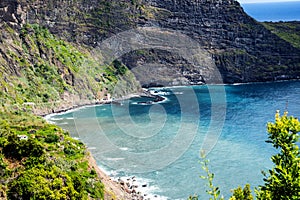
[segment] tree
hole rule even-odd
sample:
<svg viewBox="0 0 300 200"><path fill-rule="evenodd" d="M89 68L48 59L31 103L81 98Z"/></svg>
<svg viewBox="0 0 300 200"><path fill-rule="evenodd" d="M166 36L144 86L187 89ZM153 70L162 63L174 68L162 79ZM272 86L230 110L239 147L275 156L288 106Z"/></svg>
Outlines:
<svg viewBox="0 0 300 200"><path fill-rule="evenodd" d="M269 138L268 143L272 143L275 148L279 150L279 153L271 157L272 162L276 165L274 168L270 170L268 174L264 172L263 173L265 177L264 180L265 184L259 187L259 190L256 191L258 199L287 200L300 200L300 156L299 147L297 144L299 141L300 123L298 119L293 117L288 117L286 111L282 117L278 111L277 111L274 123L268 123L267 127L268 131Z"/></svg>

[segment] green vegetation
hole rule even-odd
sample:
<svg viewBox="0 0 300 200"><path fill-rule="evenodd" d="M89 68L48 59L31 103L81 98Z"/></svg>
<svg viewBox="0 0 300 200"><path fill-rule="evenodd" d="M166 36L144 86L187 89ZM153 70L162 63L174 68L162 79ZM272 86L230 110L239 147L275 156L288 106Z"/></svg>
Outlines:
<svg viewBox="0 0 300 200"><path fill-rule="evenodd" d="M8 66L15 65L14 73L9 73L9 70L3 71L3 76L5 78L0 85L6 101L2 103L17 104L22 104L28 102L42 103L58 101L63 93L66 91L70 93L76 93L76 91L81 89L74 87L74 77L79 70L79 68L83 68L86 61L91 60L86 54L80 52L73 46L53 36L48 30L37 25L30 25L28 24L23 27L18 36L13 38L16 45L9 47L7 43L6 50L9 49L7 53L9 63L1 63L3 68L10 69ZM17 32L12 32L11 35L17 35ZM11 84L6 84L8 79Z"/></svg>
<svg viewBox="0 0 300 200"><path fill-rule="evenodd" d="M37 112L46 113L52 112L52 109L67 105L80 104L82 100L99 100L109 93L113 94L115 86L119 83L125 87L118 87L118 91L122 96L133 91L137 91L139 87L134 77L124 64L116 60L109 64L101 64L101 57L97 58L97 53L91 55L91 50L84 47L79 48L74 44L65 41L51 34L48 29L35 24L26 24L19 31L12 28L4 22L1 26L0 39L1 43L0 50L0 74L2 78L0 82L0 199L104 199L104 186L93 167L89 163L89 153L83 143L70 137L68 133L56 126L48 123L43 119L32 114ZM106 191L105 195L115 199L114 193Z"/></svg>
<svg viewBox="0 0 300 200"><path fill-rule="evenodd" d="M282 117L278 112L275 118L275 123L268 123L268 129L269 139L267 142L272 144L274 148L278 149L280 152L270 158L275 165L275 167L268 172L270 173L264 173L265 177L265 184L258 189L257 194L258 199L278 200L283 199L290 200L294 200L299 199L300 195L300 153L298 144L299 141L300 123L297 119L292 117L288 117L286 112Z"/></svg>
<svg viewBox="0 0 300 200"><path fill-rule="evenodd" d="M287 116L287 112L285 112L283 116L280 116L279 110L275 116L275 123L268 123L267 127L269 139L266 143L271 143L273 147L279 150L278 154L272 156L271 159L275 166L267 173L263 171L264 179L264 185L258 187L255 191L257 200L298 200L300 197L300 155L299 146L300 138L299 134L300 130L300 121L296 118ZM206 172L206 176L199 176L203 179L207 180L209 189L206 191L211 197L208 199L212 200L223 199L220 195L220 189L213 185L214 174L209 171L208 165L209 161L202 155L203 161L201 162L203 170ZM249 184L246 184L243 190L240 186L232 191L233 193L229 200L254 200ZM188 200L198 200L198 196L191 196Z"/></svg>
<svg viewBox="0 0 300 200"><path fill-rule="evenodd" d="M101 58L98 58L96 53L92 55L89 50L82 47L79 48L75 45L58 38L49 32L49 30L36 24L27 24L22 27L19 33L4 23L5 28L2 33L7 39L3 40L3 44L0 48L0 51L5 59L0 61L0 73L3 78L0 81L0 96L1 94L0 109L6 109L13 105L19 109L31 109L30 104L34 103L35 110L51 110L65 104L80 104L80 100L89 101L102 99L108 93L113 93L115 86L123 76L127 77L127 85L132 86L123 90L125 94L139 90L139 87L135 79L125 65L116 60L110 64L101 64ZM78 99L76 103L74 99Z"/></svg>
<svg viewBox="0 0 300 200"><path fill-rule="evenodd" d="M224 200L224 199L220 194L220 189L213 184L214 174L210 172L208 165L209 161L210 160L205 159L205 155L203 151L202 155L203 161L201 162L203 170L206 172L206 176L200 176L201 179L207 180L208 184L207 185L209 189L205 191L211 196L210 200Z"/></svg>
<svg viewBox="0 0 300 200"><path fill-rule="evenodd" d="M75 47L68 43L62 40L58 39L50 33L48 29L43 28L36 24L31 25L27 24L22 28L20 37L23 42L23 48L28 49L34 47L39 48L40 53L45 53L50 50L52 50L54 55L61 63L73 72L78 72L80 67L84 62L86 58L87 60L87 55L83 53L78 51Z"/></svg>
<svg viewBox="0 0 300 200"><path fill-rule="evenodd" d="M293 22L264 22L263 25L272 32L274 33L281 38L292 44L294 47L299 48L300 48L300 22L296 21L291 21Z"/></svg>
<svg viewBox="0 0 300 200"><path fill-rule="evenodd" d="M15 65L20 67L16 74L12 74L6 78L10 80L11 84L7 85L2 81L2 87L6 88L6 100L10 103L19 103L30 102L43 103L51 101L57 101L63 93L65 91L75 92L70 81L68 77L72 77L72 72L76 72L83 63L87 56L76 50L76 48L65 42L54 37L48 30L36 25L31 25L27 24L22 29L19 38L13 38L21 46L13 46L8 53L9 58ZM14 50L17 49L22 52Z"/></svg>
<svg viewBox="0 0 300 200"><path fill-rule="evenodd" d="M231 198L229 199L232 200L253 200L253 198L250 187L250 184L246 184L243 190L239 185L239 187L233 190L233 194Z"/></svg>
<svg viewBox="0 0 300 200"><path fill-rule="evenodd" d="M2 187L0 187L0 196L4 196L10 199L87 199L90 197L96 199L104 199L104 187L93 169L88 163L88 153L85 146L81 142L70 137L69 134L58 127L47 123L41 118L33 116L29 114L20 112L10 113L6 113L0 112L0 170ZM26 139L19 136L26 136Z"/></svg>

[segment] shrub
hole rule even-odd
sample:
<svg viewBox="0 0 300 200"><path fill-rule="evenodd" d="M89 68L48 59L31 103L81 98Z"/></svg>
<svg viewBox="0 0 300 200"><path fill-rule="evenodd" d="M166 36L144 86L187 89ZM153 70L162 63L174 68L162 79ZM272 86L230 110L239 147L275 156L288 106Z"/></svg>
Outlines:
<svg viewBox="0 0 300 200"><path fill-rule="evenodd" d="M296 118L287 116L287 112L286 111L282 117L277 111L275 118L275 123L268 123L268 131L269 139L267 142L272 144L276 149L280 150L279 153L271 157L271 159L275 166L273 169L269 170L269 173L264 172L265 177L264 180L265 184L258 189L261 189L257 191L257 199L266 199L279 200L283 199L288 200L295 200L300 198L300 156L299 147L296 142L299 142L300 122Z"/></svg>

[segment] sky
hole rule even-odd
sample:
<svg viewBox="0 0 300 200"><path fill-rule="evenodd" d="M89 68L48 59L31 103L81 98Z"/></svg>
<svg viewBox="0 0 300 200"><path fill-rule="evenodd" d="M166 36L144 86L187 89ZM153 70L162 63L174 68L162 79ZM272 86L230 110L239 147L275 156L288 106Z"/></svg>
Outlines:
<svg viewBox="0 0 300 200"><path fill-rule="evenodd" d="M239 1L241 3L255 3L270 2L283 2L296 1L300 1L300 0L236 0Z"/></svg>

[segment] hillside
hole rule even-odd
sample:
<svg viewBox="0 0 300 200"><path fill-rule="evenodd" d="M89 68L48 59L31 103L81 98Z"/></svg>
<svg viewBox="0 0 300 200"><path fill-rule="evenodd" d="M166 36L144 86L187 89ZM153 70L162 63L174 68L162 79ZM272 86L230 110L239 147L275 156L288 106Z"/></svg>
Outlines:
<svg viewBox="0 0 300 200"><path fill-rule="evenodd" d="M14 0L12 1L4 1L0 3L2 19L16 29L20 29L26 24L37 24L50 30L52 34L59 38L85 48L89 51L93 51L99 59L101 53L94 50L102 48L104 39L108 39L117 34L142 27L155 28L159 31L164 30L174 31L189 37L197 43L205 53L203 59L209 57L220 73L224 83L270 81L284 79L294 79L300 76L300 50L294 47L288 42L282 39L246 14L236 0L188 0L178 1L170 0L166 1L158 0L136 0L132 1L126 0L117 1L113 0L108 1L104 0L84 0L71 1L67 0L57 1L36 1ZM151 55L148 61L155 61L141 73L145 73L142 80L142 85L183 85L218 82L206 74L210 72L205 63L201 66L186 59L185 55L180 55L155 45L151 49L151 44L145 45L145 49L134 50L117 56L131 69L147 65L145 58ZM173 78L180 81L164 80L164 76L152 82L152 74L159 71L165 75L176 74ZM123 46L122 42L116 41L113 45ZM162 33L159 37L164 38L169 33ZM148 68L151 68L151 74L147 73ZM136 39L132 37L126 41L135 40ZM184 53L189 54L188 50Z"/></svg>
<svg viewBox="0 0 300 200"><path fill-rule="evenodd" d="M77 199L88 199L88 197L104 199L104 187L97 176L96 171L89 166L84 145L68 136L61 128L45 123L45 121L35 117L20 113L0 113L0 134L1 138L0 143L0 169L1 179L0 198L3 199L66 199L71 196Z"/></svg>
<svg viewBox="0 0 300 200"><path fill-rule="evenodd" d="M68 132L55 125L49 124L43 119L21 111L16 111L12 112L0 112L0 199L45 199L49 200L62 199L112 199L116 200L123 199L131 199L135 197L128 193L117 183L112 181L109 177L99 170L96 162L90 154L86 146L78 140L71 138Z"/></svg>
<svg viewBox="0 0 300 200"><path fill-rule="evenodd" d="M269 31L263 26L245 14L239 3L233 0L222 1L212 0L203 0L199 1L193 0L174 1L148 0L124 1L84 1L84 5L78 1L66 5L60 2L60 6L54 4L45 6L37 3L34 10L38 9L39 15L32 15L32 10L29 14L28 18L31 23L39 22L48 27L54 32L70 41L75 41L94 47L101 44L102 40L110 37L115 34L140 27L153 27L173 30L188 36L197 42L212 57L213 61L219 70L225 83L266 81L296 78L299 74L300 55L299 50L294 48L288 43ZM192 63L188 63L192 70L186 70L186 66L177 76L187 79L187 84L193 83L193 74L194 69L198 75L200 82L203 75ZM168 70L176 63L181 63L184 59L182 55L170 55L167 53L159 53L164 55L163 62L160 58L158 64L162 63L168 65ZM144 65L142 56L140 59L135 59L135 62L124 62L131 68L138 66ZM55 9L55 12L46 12L49 7ZM161 67L157 67L156 71L167 71ZM69 13L67 15L57 15L57 13ZM63 12L60 9L68 10L68 12ZM125 56L124 60L131 60ZM146 83L151 83L151 80L147 80ZM202 82L209 82L209 80L205 80ZM70 30L65 30L66 26ZM134 53L139 55L140 52Z"/></svg>
<svg viewBox="0 0 300 200"><path fill-rule="evenodd" d="M273 33L290 43L296 48L300 49L300 22L298 21L292 21L290 22L264 22L263 25Z"/></svg>
<svg viewBox="0 0 300 200"><path fill-rule="evenodd" d="M65 41L50 33L47 29L35 24L31 25L27 24L17 29L12 28L12 26L5 22L0 22L1 30L0 36L1 40L0 53L0 72L2 79L0 80L1 96L1 105L7 108L14 105L28 109L33 110L34 113L41 115L71 108L75 106L100 102L109 93L113 93L117 97L129 93L138 92L140 89L134 78L130 72L126 67L117 62L105 65L101 65L98 57L94 55L86 48ZM114 85L121 81L121 77L125 80L123 90L118 94L114 92Z"/></svg>

